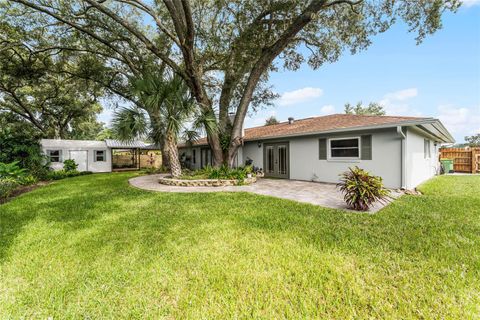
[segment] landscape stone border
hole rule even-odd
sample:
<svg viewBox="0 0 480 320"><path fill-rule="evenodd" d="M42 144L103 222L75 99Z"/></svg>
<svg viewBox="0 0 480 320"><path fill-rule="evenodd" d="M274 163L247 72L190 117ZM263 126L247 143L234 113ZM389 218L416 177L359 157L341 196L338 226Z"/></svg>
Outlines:
<svg viewBox="0 0 480 320"><path fill-rule="evenodd" d="M257 181L257 177L254 176L249 178L244 178L243 182L235 179L231 180L227 179L205 179L193 180L179 179L175 179L170 176L164 176L166 177L161 177L157 180L160 184L172 186L191 187L223 187L228 186L247 185L251 184Z"/></svg>

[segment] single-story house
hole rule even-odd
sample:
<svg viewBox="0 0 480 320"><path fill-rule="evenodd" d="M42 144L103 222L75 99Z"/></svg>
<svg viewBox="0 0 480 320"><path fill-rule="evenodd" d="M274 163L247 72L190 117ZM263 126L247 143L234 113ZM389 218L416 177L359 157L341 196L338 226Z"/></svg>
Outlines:
<svg viewBox="0 0 480 320"><path fill-rule="evenodd" d="M161 153L155 145L149 144L142 141L121 141L109 139L103 141L85 140L42 139L40 143L44 154L49 158L51 168L55 170L59 170L63 169L63 161L67 159L73 159L78 166L77 171L106 172L110 172L116 170L133 170L148 167L155 167L157 168L161 166Z"/></svg>
<svg viewBox="0 0 480 320"><path fill-rule="evenodd" d="M245 129L243 136L243 144L236 155L235 164L239 166L249 162L263 170L266 177L335 183L339 181L339 175L350 167L358 166L374 174L382 177L385 185L390 188L399 188L412 189L439 172L438 150L441 144L454 143L454 139L438 119L418 117L350 115L345 113L295 120L291 117L287 122ZM208 141L204 138L199 140L192 146L181 145L179 149L181 157L190 167L197 169L213 163Z"/></svg>

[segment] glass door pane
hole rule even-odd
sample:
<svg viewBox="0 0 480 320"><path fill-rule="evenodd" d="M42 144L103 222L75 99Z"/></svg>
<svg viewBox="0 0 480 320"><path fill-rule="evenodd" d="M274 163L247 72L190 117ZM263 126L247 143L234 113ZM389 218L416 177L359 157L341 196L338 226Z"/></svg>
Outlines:
<svg viewBox="0 0 480 320"><path fill-rule="evenodd" d="M286 175L287 173L287 146L285 145L278 145L278 174L281 175Z"/></svg>
<svg viewBox="0 0 480 320"><path fill-rule="evenodd" d="M274 146L266 146L266 172L269 173L274 173Z"/></svg>

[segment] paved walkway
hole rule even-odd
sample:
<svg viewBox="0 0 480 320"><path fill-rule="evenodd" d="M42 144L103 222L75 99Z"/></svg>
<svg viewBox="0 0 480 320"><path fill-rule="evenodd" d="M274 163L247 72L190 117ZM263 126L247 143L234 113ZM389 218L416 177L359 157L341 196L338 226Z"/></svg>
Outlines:
<svg viewBox="0 0 480 320"><path fill-rule="evenodd" d="M133 186L142 189L163 192L178 192L182 193L193 192L249 192L307 203L337 209L347 209L342 194L337 190L335 184L317 183L313 182L279 179L258 179L257 182L250 185L242 186L214 187L183 187L162 185L158 183L158 178L163 175L156 174L131 178L128 182ZM378 203L368 212L375 212L384 207L384 205ZM392 196L396 198L401 194L392 190Z"/></svg>

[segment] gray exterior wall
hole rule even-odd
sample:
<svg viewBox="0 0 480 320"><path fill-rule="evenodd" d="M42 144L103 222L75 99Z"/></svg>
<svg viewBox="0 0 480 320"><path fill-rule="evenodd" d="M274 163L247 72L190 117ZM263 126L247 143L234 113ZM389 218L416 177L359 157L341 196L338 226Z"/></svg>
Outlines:
<svg viewBox="0 0 480 320"><path fill-rule="evenodd" d="M186 147L179 148L179 155L181 157L183 153L189 160L190 158L189 164L191 169L194 170L201 169L201 149L208 148L210 148L207 146L200 146L202 147L198 147L184 148ZM234 167L240 166L244 165L244 162L242 162L243 157L242 148L240 148L237 153L237 157L235 160ZM194 156L193 155L195 152L195 161L193 161Z"/></svg>
<svg viewBox="0 0 480 320"><path fill-rule="evenodd" d="M407 137L406 142L406 189L413 189L421 183L433 177L438 171L440 165L438 160L440 143L435 146L435 141L418 129L408 128L406 134ZM430 157L425 158L424 145L424 140L426 139L430 140Z"/></svg>
<svg viewBox="0 0 480 320"><path fill-rule="evenodd" d="M385 186L391 188L402 188L402 174L404 175L404 187L412 189L432 177L438 172L439 166L438 158L440 144L416 127L409 127L403 130L406 136L405 143L404 173L402 173L402 136L397 132L397 128L392 128L343 133L272 139L245 142L243 147L239 149L237 165L244 165L248 159L252 159L255 167L264 168L264 143L289 142L289 179L335 183L339 182L339 175L350 167L357 166L383 178ZM319 139L324 138L328 139L336 138L359 137L363 135L372 135L372 160L341 160L335 159L319 160ZM191 156L192 150L196 149L196 161L194 169L199 169L201 164L200 155L200 147L188 149L184 148L179 150ZM424 147L424 139L430 140L430 157L425 158Z"/></svg>
<svg viewBox="0 0 480 320"><path fill-rule="evenodd" d="M345 171L350 167L354 166L358 166L370 172L383 178L385 186L392 188L401 188L401 139L395 128L381 130L343 133L324 135L306 136L294 138L283 138L276 141L289 141L290 163L290 179L312 181L336 183L339 181L339 174ZM367 134L372 134L372 160L319 160L319 138L335 138L356 137ZM244 161L248 158L253 159L255 166L263 168L263 142L259 149L257 140L245 143L243 150L243 157ZM274 142L274 140L263 141L266 142Z"/></svg>
<svg viewBox="0 0 480 320"><path fill-rule="evenodd" d="M190 159L189 163L192 170L195 170L200 169L201 164L200 153L201 148L199 147L193 147L189 148L179 148L179 156L181 157L184 152L185 156ZM193 156L193 155L195 152L195 160Z"/></svg>

